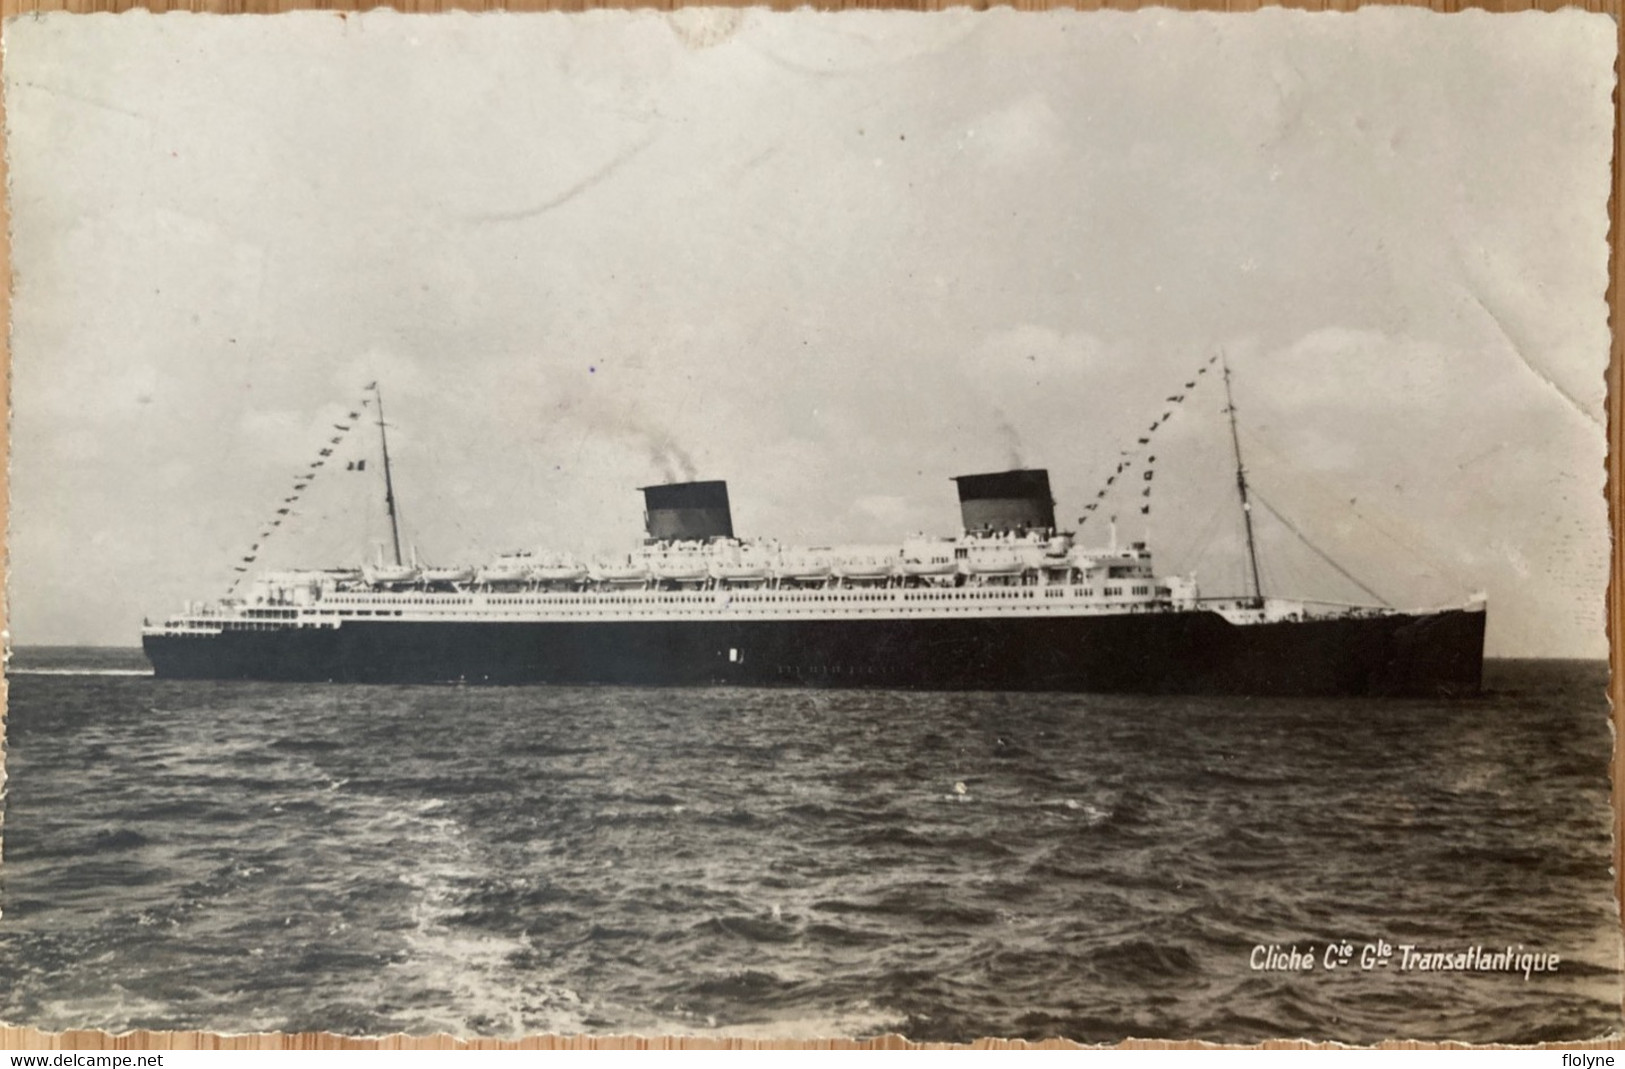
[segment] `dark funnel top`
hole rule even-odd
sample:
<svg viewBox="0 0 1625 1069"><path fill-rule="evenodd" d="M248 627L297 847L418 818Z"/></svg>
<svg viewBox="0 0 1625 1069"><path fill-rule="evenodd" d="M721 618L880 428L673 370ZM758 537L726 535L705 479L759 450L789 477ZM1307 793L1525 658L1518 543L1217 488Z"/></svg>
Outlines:
<svg viewBox="0 0 1625 1069"><path fill-rule="evenodd" d="M1019 469L1005 472L956 476L964 529L969 532L1027 529L1051 529L1055 527L1054 506L1046 469Z"/></svg>
<svg viewBox="0 0 1625 1069"><path fill-rule="evenodd" d="M662 541L706 540L718 537L733 537L733 532L726 482L718 480L648 486L640 488L645 496L646 514L646 530L649 538Z"/></svg>

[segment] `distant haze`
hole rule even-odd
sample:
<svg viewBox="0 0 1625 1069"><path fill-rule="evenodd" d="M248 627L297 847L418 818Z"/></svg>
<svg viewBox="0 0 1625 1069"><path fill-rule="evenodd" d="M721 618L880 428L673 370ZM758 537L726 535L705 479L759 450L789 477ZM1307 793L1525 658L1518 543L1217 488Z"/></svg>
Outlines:
<svg viewBox="0 0 1625 1069"><path fill-rule="evenodd" d="M737 532L802 542L874 542L957 529L953 474L1047 466L1067 524L1098 500L1084 537L1150 538L1163 570L1193 571L1211 594L1243 588L1234 478L1217 370L1184 387L1219 352L1233 367L1242 446L1257 493L1292 524L1258 509L1266 592L1369 601L1320 554L1396 605L1441 604L1488 591L1492 656L1603 656L1608 536L1603 490L1606 251L1614 23L1602 15L1362 10L1355 14L795 13L691 10L573 15L27 16L4 27L15 262L11 621L16 644L133 644L142 620L215 595L372 380L383 386L407 543L438 564L542 545L586 553L625 549L641 535L640 484L685 477L727 479ZM355 426L256 556L255 566L355 564L383 537L377 476L375 427ZM1116 462L1162 413L1149 518L1134 487L1096 498Z"/></svg>

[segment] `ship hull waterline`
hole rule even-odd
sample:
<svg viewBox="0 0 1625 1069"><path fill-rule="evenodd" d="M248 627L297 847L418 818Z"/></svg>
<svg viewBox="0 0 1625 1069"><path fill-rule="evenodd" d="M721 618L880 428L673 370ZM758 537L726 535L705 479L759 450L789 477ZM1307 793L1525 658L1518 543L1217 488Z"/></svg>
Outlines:
<svg viewBox="0 0 1625 1069"><path fill-rule="evenodd" d="M346 621L341 627L298 627L276 630L146 634L142 644L158 678L313 682L795 687L1241 695L1460 696L1480 691L1485 612L1461 609L1424 613L1390 613L1237 625L1210 611L1040 617L904 619L585 621Z"/></svg>

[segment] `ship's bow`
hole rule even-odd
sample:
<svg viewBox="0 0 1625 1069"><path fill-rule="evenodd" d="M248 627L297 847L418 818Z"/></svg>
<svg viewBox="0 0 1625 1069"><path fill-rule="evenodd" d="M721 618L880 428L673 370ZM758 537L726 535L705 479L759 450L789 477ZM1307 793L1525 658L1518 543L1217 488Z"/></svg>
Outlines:
<svg viewBox="0 0 1625 1069"><path fill-rule="evenodd" d="M1477 600L1466 607L1411 616L1394 629L1391 638L1390 659L1373 681L1375 692L1400 696L1432 697L1437 696L1470 696L1481 691L1485 629L1487 616L1483 600Z"/></svg>

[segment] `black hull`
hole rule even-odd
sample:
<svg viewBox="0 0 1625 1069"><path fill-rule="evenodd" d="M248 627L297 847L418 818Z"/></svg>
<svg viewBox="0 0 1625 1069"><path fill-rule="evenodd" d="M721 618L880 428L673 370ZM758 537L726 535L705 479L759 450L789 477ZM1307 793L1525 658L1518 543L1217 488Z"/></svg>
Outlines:
<svg viewBox="0 0 1625 1069"><path fill-rule="evenodd" d="M1165 612L1100 616L931 619L563 622L351 622L337 628L225 632L217 635L148 634L142 644L159 678L244 679L305 682L794 686L1195 694L1431 696L1473 694L1480 689L1485 613L1454 610L1427 614L1394 614L1235 626L1212 612Z"/></svg>

